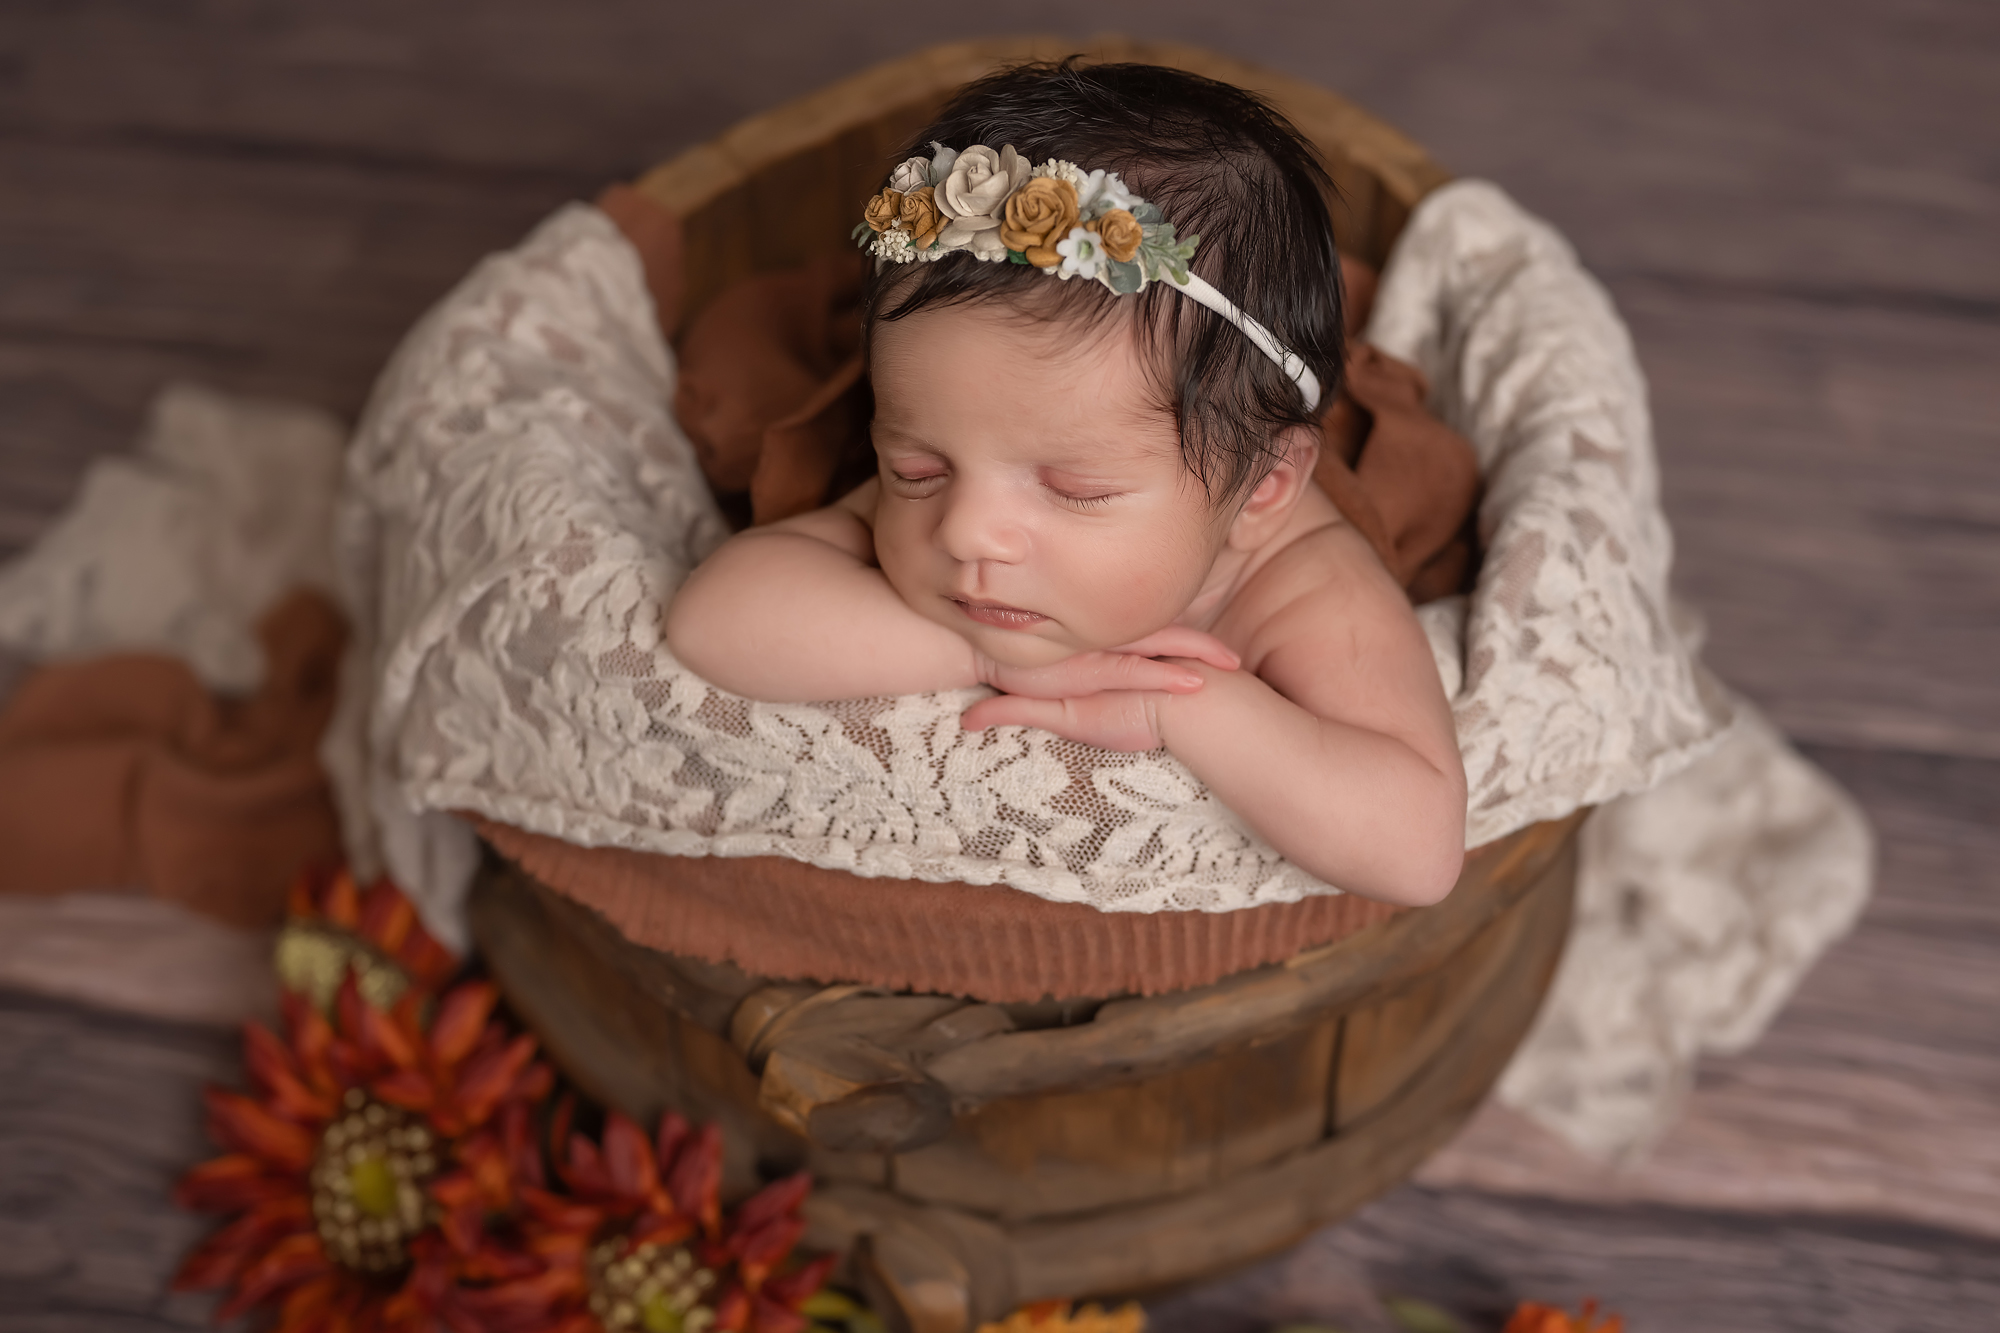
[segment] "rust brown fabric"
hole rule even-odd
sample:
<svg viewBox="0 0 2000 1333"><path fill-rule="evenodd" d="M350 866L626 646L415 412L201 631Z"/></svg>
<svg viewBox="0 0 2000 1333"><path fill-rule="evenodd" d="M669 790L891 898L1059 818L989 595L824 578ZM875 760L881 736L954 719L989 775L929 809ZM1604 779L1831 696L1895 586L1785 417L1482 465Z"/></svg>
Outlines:
<svg viewBox="0 0 2000 1333"><path fill-rule="evenodd" d="M267 661L266 683L248 699L226 699L211 694L181 661L159 655L122 655L42 668L23 680L0 716L0 891L50 893L89 888L143 890L237 925L266 926L282 917L287 887L302 865L339 855L338 825L316 748L334 707L338 662L346 631L337 609L317 593L296 592L269 611L258 626Z"/></svg>
<svg viewBox="0 0 2000 1333"><path fill-rule="evenodd" d="M970 996L992 1002L1159 993L1201 985L1250 967L1273 963L1390 918L1403 909L1346 894L1230 912L1105 913L1084 905L1056 903L1005 887L862 878L780 858L681 858L615 848L585 848L482 819L473 820L482 837L537 880L602 913L628 940L676 954L735 963L756 975Z"/></svg>

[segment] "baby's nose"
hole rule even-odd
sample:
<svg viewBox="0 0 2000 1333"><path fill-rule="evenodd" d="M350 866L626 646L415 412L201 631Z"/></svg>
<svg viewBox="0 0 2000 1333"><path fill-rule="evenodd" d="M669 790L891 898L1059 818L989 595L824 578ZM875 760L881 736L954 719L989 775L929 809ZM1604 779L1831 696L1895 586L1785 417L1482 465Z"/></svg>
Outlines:
<svg viewBox="0 0 2000 1333"><path fill-rule="evenodd" d="M984 489L964 488L946 499L946 511L937 531L938 545L954 560L965 563L987 560L1005 563L1017 563L1025 557L1028 545L1026 529L1003 498Z"/></svg>

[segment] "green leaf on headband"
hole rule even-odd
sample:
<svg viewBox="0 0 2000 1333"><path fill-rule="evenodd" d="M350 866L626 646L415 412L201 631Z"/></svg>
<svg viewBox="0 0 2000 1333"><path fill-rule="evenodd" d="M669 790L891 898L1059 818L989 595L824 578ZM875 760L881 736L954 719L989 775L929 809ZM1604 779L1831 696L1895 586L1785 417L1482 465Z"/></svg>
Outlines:
<svg viewBox="0 0 2000 1333"><path fill-rule="evenodd" d="M1106 284L1117 294L1132 294L1141 290L1145 282L1145 275L1139 263L1127 261L1107 260L1107 271Z"/></svg>
<svg viewBox="0 0 2000 1333"><path fill-rule="evenodd" d="M1018 265L1027 265L1029 262L1026 257L1024 252L1009 249L1007 252L1009 262Z"/></svg>
<svg viewBox="0 0 2000 1333"><path fill-rule="evenodd" d="M1130 211L1135 219L1142 224L1160 224L1164 222L1164 215L1158 206L1148 201L1141 201L1133 206Z"/></svg>

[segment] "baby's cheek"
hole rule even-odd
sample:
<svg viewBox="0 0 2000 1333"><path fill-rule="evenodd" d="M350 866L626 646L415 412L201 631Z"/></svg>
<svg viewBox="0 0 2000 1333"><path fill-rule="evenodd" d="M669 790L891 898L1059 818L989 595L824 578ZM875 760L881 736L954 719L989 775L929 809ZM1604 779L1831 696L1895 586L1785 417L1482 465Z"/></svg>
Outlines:
<svg viewBox="0 0 2000 1333"><path fill-rule="evenodd" d="M1158 561L1101 559L1095 561L1079 560L1069 565L1077 584L1071 590L1071 603L1084 609L1075 628L1091 640L1092 647L1112 647L1134 641L1171 625L1193 598L1182 571L1161 565Z"/></svg>

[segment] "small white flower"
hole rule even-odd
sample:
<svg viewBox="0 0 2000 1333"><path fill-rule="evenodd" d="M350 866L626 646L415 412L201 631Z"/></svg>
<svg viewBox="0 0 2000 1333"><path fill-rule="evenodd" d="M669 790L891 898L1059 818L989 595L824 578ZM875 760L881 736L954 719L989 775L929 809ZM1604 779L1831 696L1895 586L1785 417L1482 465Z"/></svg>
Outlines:
<svg viewBox="0 0 2000 1333"><path fill-rule="evenodd" d="M1034 168L1032 174L1036 177L1051 177L1067 181L1081 193L1083 183L1086 178L1085 173L1073 162L1052 158Z"/></svg>
<svg viewBox="0 0 2000 1333"><path fill-rule="evenodd" d="M898 225L877 234L870 248L870 253L877 258L896 263L910 263L918 257L910 235Z"/></svg>
<svg viewBox="0 0 2000 1333"><path fill-rule="evenodd" d="M931 160L920 156L915 156L906 160L895 168L891 175L888 188L906 194L932 183L930 179Z"/></svg>
<svg viewBox="0 0 2000 1333"><path fill-rule="evenodd" d="M1087 217L1096 216L1113 209L1131 209L1141 200L1124 185L1117 173L1099 169L1091 172L1077 184L1080 214Z"/></svg>
<svg viewBox="0 0 2000 1333"><path fill-rule="evenodd" d="M1056 275L1065 281L1073 275L1095 280L1109 259L1100 245L1098 236L1082 227L1074 227L1069 233L1067 238L1057 243L1055 249L1063 258Z"/></svg>

